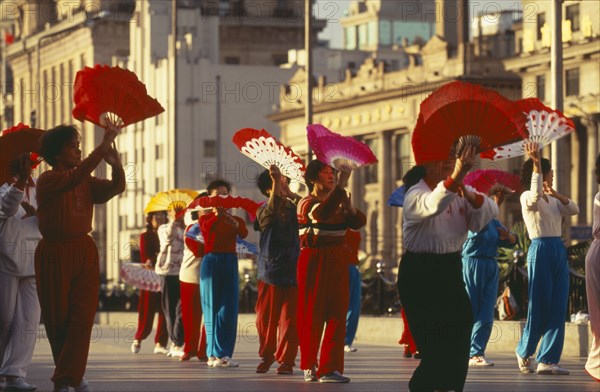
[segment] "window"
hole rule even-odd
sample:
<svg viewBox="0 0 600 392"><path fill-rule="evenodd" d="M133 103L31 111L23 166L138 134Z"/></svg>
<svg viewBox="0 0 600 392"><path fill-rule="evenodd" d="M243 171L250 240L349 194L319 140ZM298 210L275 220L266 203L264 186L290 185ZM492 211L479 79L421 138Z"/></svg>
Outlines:
<svg viewBox="0 0 600 392"><path fill-rule="evenodd" d="M546 90L545 83L545 75L540 75L536 76L536 94L537 98L541 101L545 101L545 88Z"/></svg>
<svg viewBox="0 0 600 392"><path fill-rule="evenodd" d="M368 166L364 168L365 172L365 184L370 184L378 182L378 164L374 164ZM374 138L365 140L365 142L373 152L376 156L378 152L378 139Z"/></svg>
<svg viewBox="0 0 600 392"><path fill-rule="evenodd" d="M401 134L396 136L396 142L396 180L401 180L405 173L410 169L412 165L410 153L411 153L411 143L410 134Z"/></svg>
<svg viewBox="0 0 600 392"><path fill-rule="evenodd" d="M163 149L163 145L156 145L155 148L155 158L156 160L164 158L163 157L164 152Z"/></svg>
<svg viewBox="0 0 600 392"><path fill-rule="evenodd" d="M546 22L546 17L544 12L537 14L537 40L541 40L542 38L542 28Z"/></svg>
<svg viewBox="0 0 600 392"><path fill-rule="evenodd" d="M239 57L231 56L226 56L224 62L225 60L225 64L234 65L239 65L240 63L240 59Z"/></svg>
<svg viewBox="0 0 600 392"><path fill-rule="evenodd" d="M574 69L566 70L566 96L579 96L579 68Z"/></svg>
<svg viewBox="0 0 600 392"><path fill-rule="evenodd" d="M391 22L386 20L383 20L379 22L379 44L384 45L388 46L392 44L392 27Z"/></svg>
<svg viewBox="0 0 600 392"><path fill-rule="evenodd" d="M204 157L208 158L212 158L216 157L216 141L214 140L204 140Z"/></svg>
<svg viewBox="0 0 600 392"><path fill-rule="evenodd" d="M573 32L578 31L580 30L579 17L579 4L574 4L576 5L571 5L566 7L566 14L565 19L571 21L571 29Z"/></svg>
<svg viewBox="0 0 600 392"><path fill-rule="evenodd" d="M345 45L345 49L348 50L356 50L357 46L357 39L356 28L353 26L344 29Z"/></svg>

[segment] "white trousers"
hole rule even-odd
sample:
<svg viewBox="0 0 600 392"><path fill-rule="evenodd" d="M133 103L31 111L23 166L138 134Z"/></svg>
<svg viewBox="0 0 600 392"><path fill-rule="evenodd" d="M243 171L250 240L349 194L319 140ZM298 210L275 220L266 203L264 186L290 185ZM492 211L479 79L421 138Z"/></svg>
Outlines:
<svg viewBox="0 0 600 392"><path fill-rule="evenodd" d="M35 276L21 277L0 273L0 376L13 376L26 377L27 370L31 362L34 349L37 338L40 318L40 307L37 293Z"/></svg>

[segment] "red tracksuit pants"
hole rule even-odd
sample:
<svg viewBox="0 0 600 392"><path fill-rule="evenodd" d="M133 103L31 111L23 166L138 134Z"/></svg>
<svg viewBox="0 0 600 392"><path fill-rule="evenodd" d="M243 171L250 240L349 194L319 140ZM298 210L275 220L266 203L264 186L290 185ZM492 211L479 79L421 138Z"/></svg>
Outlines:
<svg viewBox="0 0 600 392"><path fill-rule="evenodd" d="M153 326L155 313L158 313L158 321L157 328L154 340L155 344L159 344L163 347L167 346L169 337L165 319L161 303L161 292L155 292L144 290L140 290L138 306L138 327L134 339L140 341L146 339L151 333Z"/></svg>
<svg viewBox="0 0 600 392"><path fill-rule="evenodd" d="M300 367L304 370L316 367L318 377L336 371L343 373L344 369L344 342L346 327L346 316L349 300L349 275L347 261L344 256L348 252L341 246L331 246L320 248L302 248L297 267L298 291L298 331L300 343L301 357ZM321 345L321 339L325 322L327 324ZM317 354L321 348L320 360L317 362Z"/></svg>
<svg viewBox="0 0 600 392"><path fill-rule="evenodd" d="M184 353L190 356L196 356L202 360L206 357L206 331L204 326L201 327L202 311L200 295L200 285L186 282L180 281L180 288L182 311L182 315L184 334Z"/></svg>
<svg viewBox="0 0 600 392"><path fill-rule="evenodd" d="M405 313L403 306L401 310L401 315L403 323L403 330L399 344L407 345L409 351L412 355L417 351L417 348L409 327L407 319Z"/></svg>
<svg viewBox="0 0 600 392"><path fill-rule="evenodd" d="M297 311L298 287L281 287L258 281L258 297L256 305L256 322L259 338L259 356L267 362L275 360L279 363L295 367L295 360L298 350L298 335L296 319Z"/></svg>
<svg viewBox="0 0 600 392"><path fill-rule="evenodd" d="M99 277L99 259L96 246L92 238L87 235L79 239L68 242L53 242L43 239L38 244L35 254L35 267L37 290L46 333L50 344L55 365L54 373L51 379L55 384L76 386L80 384L86 369L92 329L98 301Z"/></svg>

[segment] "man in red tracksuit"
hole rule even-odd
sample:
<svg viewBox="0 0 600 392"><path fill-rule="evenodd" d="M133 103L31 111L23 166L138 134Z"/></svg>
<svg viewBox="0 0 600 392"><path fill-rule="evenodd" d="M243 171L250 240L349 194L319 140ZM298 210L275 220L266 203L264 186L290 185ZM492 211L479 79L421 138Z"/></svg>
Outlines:
<svg viewBox="0 0 600 392"><path fill-rule="evenodd" d="M289 190L287 180L281 173L279 168L274 165L259 176L257 185L262 193L269 198L266 204L258 208L255 229L260 231L260 252L257 263L258 267L258 297L256 305L256 321L259 338L259 355L261 360L256 370L257 373L266 373L275 360L281 365L276 369L277 374L292 374L298 349L298 336L296 319L298 292L296 277L297 262L300 251L296 205L300 197Z"/></svg>
<svg viewBox="0 0 600 392"><path fill-rule="evenodd" d="M298 220L300 229L301 249L297 272L298 286L298 326L301 354L301 367L304 371L304 378L306 382L314 381L340 383L350 382L349 378L342 375L344 368L344 344L346 320L349 298L349 279L348 262L352 257L352 250L345 241L346 228L358 229L366 224L366 216L354 207L344 189L350 174L350 170L341 172L336 183L334 171L331 167L317 160L312 160L307 167L305 177L310 194L301 200L298 206ZM321 338L325 322L327 325L321 346ZM320 361L316 361L320 345L321 353Z"/></svg>
<svg viewBox="0 0 600 392"><path fill-rule="evenodd" d="M44 323L56 368L53 375L54 391L67 392L70 384L78 392L88 392L92 389L83 378L87 362L91 333L98 301L99 277L99 258L97 248L93 240L88 234L92 230L93 205L104 203L125 190L125 177L118 153L111 145L118 133L118 129L106 128L102 141L87 158L82 161L79 146L80 136L74 127L62 125L48 131L41 137L41 156L53 168L40 176L37 184L38 220L42 239L36 248L35 257L36 284ZM90 175L103 158L112 167L112 181L100 179Z"/></svg>

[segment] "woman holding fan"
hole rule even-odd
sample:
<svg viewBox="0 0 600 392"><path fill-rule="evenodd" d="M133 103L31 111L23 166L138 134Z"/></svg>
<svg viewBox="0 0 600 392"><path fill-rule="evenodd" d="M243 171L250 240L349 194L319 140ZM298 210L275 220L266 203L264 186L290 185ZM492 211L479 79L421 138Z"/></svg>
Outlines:
<svg viewBox="0 0 600 392"><path fill-rule="evenodd" d="M462 185L462 180L473 165L478 142L472 140L468 143L462 137L450 152L446 160L429 161L415 152L416 163L424 165L423 177L406 192L403 210L403 254L400 265L397 286L410 328L422 358L409 383L410 391L456 390L462 392L468 369L470 336L472 327L472 317L470 303L463 283L460 250L469 230L479 231L498 214L498 208L493 201Z"/></svg>
<svg viewBox="0 0 600 392"><path fill-rule="evenodd" d="M298 220L300 227L300 236L301 250L297 268L298 288L298 330L301 353L301 367L304 371L304 378L306 382L316 381L338 383L350 382L349 378L342 375L344 370L344 344L346 317L349 299L349 283L348 261L351 257L349 248L344 244L347 228L358 230L367 223L365 215L353 206L350 198L344 190L350 175L350 170L340 172L336 181L333 168L318 160L312 160L307 167L305 177L310 193L298 203ZM325 322L327 324L321 345L321 339ZM320 361L316 360L320 347L321 353Z"/></svg>
<svg viewBox="0 0 600 392"><path fill-rule="evenodd" d="M568 375L569 371L558 366L564 344L565 316L567 308L569 277L566 250L561 240L561 218L578 214L579 210L576 203L552 189L553 173L549 160L540 157L538 142L526 142L525 149L530 158L524 163L521 178L522 186L531 188L520 196L522 212L529 236L532 242L527 253L528 286L528 312L526 325L516 350L519 369L521 373L534 373L533 364L530 358L535 352L541 337L542 340L537 357L538 364L536 372L540 374L559 375Z"/></svg>
<svg viewBox="0 0 600 392"><path fill-rule="evenodd" d="M200 280L201 300L205 323L207 348L205 353L208 357L207 365L211 367L236 367L240 365L232 359L237 333L239 280L238 261L236 251L236 237L245 238L248 233L245 223L241 218L233 216L223 207L215 207L211 213L199 217L200 228L205 241L204 254L200 269ZM216 197L229 195L231 191L231 185L223 180L215 180L208 185L207 190L211 196Z"/></svg>

